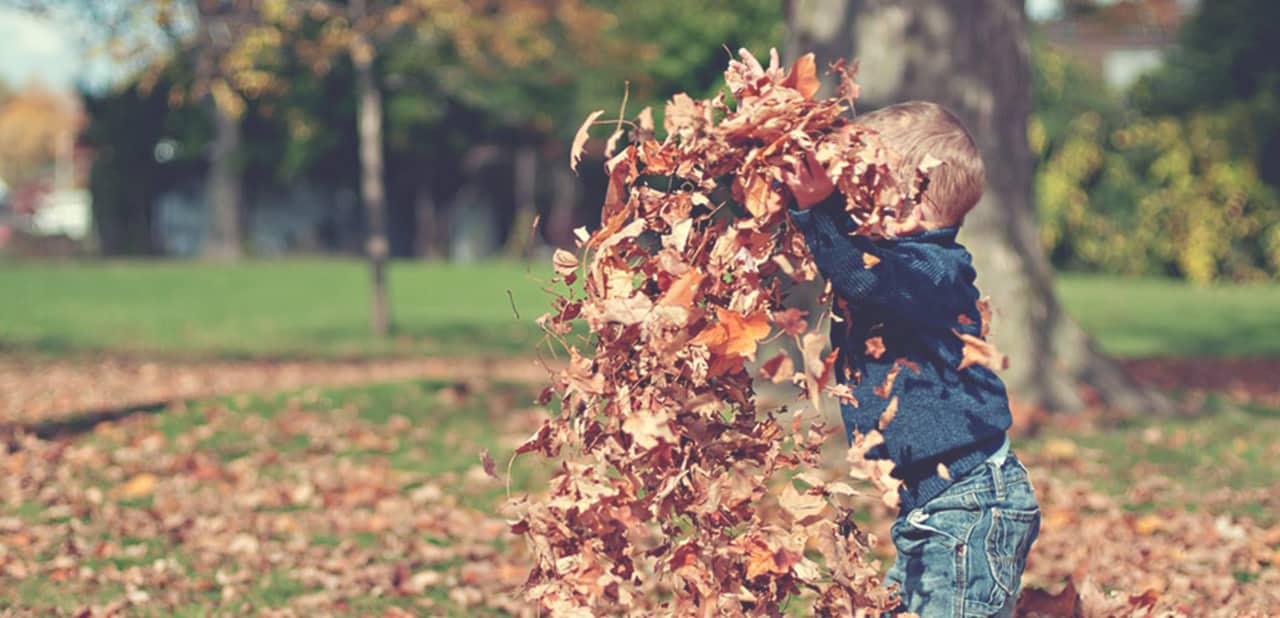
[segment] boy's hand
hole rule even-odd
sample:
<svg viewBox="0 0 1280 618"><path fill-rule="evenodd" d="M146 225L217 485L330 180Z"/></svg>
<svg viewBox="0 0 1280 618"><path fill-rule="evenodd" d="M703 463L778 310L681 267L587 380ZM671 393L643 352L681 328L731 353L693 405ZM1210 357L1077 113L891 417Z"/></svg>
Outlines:
<svg viewBox="0 0 1280 618"><path fill-rule="evenodd" d="M828 176L825 170L812 151L807 151L802 161L791 169L783 171L783 179L794 199L797 209L802 210L810 209L830 196L835 190L835 186Z"/></svg>

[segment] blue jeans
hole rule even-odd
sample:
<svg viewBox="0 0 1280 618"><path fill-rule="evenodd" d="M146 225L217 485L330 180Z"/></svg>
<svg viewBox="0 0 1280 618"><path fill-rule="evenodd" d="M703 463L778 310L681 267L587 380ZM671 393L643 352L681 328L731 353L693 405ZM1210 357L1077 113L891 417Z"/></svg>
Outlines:
<svg viewBox="0 0 1280 618"><path fill-rule="evenodd" d="M897 558L886 577L886 584L898 584L903 603L895 611L918 613L922 618L986 616L1011 616L1020 590L1020 581L1029 549L1039 532L1040 512L1026 469L1010 452L1002 461L989 460L963 476L941 494L896 520L891 529L891 536L898 553Z"/></svg>

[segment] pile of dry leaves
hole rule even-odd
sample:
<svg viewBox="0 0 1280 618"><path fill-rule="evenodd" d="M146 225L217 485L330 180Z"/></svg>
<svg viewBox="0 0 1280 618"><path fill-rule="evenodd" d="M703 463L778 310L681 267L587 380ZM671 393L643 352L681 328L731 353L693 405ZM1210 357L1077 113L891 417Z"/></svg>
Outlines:
<svg viewBox="0 0 1280 618"><path fill-rule="evenodd" d="M536 557L527 593L557 615L671 612L678 614L776 615L793 594L814 595L818 613L837 615L891 607L896 603L867 559L868 538L851 523L852 478L827 482L818 474L821 444L839 429L825 426L820 409L822 397L852 398L831 376L836 352L824 353L825 337L800 310L782 305L787 286L817 276L803 237L788 217L783 175L812 151L840 190L862 234L881 234L882 213L904 200L917 201L926 181L922 169L912 187L900 188L887 168L887 154L873 133L852 125L849 112L858 92L851 69L832 67L842 77L838 98L814 100L819 85L812 54L783 71L775 56L767 69L746 53L725 72L728 92L704 101L677 94L665 107L665 139L658 141L649 108L632 122L620 118L606 148L608 183L600 230L578 233L579 254L558 250L553 262L564 291L539 323L568 354L568 367L555 373L542 403L557 395L561 411L517 451L564 458L545 498L513 500L516 532L526 534ZM785 353L764 362L759 377L777 383L793 382L807 401L794 410L757 410L750 369L760 342L779 336L793 337L804 358L799 371ZM897 500L886 462L865 463L862 456L881 437L862 436L849 452L855 477L872 480L887 500ZM582 125L571 158L577 164L598 111ZM585 320L592 336L577 345L569 340L574 321ZM769 492L770 480L789 477L781 492ZM625 131L629 143L614 155Z"/></svg>

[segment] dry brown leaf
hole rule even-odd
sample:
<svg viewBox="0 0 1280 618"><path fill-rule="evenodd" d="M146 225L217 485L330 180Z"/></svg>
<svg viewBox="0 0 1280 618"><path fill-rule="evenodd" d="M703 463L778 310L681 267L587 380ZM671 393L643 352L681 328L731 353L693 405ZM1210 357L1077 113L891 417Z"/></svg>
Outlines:
<svg viewBox="0 0 1280 618"><path fill-rule="evenodd" d="M499 478L496 472L496 465L488 450L489 449L481 449L479 454L483 470L485 474L495 479Z"/></svg>
<svg viewBox="0 0 1280 618"><path fill-rule="evenodd" d="M589 129L593 124L605 110L596 110L587 116L587 117L576 133L571 146L570 155L570 169L576 172L576 168L582 157L585 151L585 146L589 138Z"/></svg>
<svg viewBox="0 0 1280 618"><path fill-rule="evenodd" d="M875 359L881 358L886 349L882 337L878 336L874 336L867 339L865 343L865 353Z"/></svg>
<svg viewBox="0 0 1280 618"><path fill-rule="evenodd" d="M759 375L775 384L790 382L794 374L794 367L793 362L789 355L785 352L781 352L762 364Z"/></svg>
<svg viewBox="0 0 1280 618"><path fill-rule="evenodd" d="M552 257L552 261L555 272L561 276L568 276L574 274L578 266L578 258L573 254L562 249L556 249Z"/></svg>
<svg viewBox="0 0 1280 618"><path fill-rule="evenodd" d="M899 401L898 397L894 396L890 400L885 409L880 415L877 426L879 430L883 431L895 417L898 409Z"/></svg>
<svg viewBox="0 0 1280 618"><path fill-rule="evenodd" d="M1008 368L1008 358L1000 352L993 344L973 335L956 332L955 334L963 341L963 356L958 368L962 370L974 365L981 365L993 371L1000 371Z"/></svg>

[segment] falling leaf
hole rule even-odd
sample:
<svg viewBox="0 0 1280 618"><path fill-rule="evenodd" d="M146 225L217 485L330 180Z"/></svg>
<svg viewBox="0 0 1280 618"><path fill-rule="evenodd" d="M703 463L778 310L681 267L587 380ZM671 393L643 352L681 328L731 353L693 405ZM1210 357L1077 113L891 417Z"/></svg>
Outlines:
<svg viewBox="0 0 1280 618"><path fill-rule="evenodd" d="M1008 360L1006 356L999 352L994 345L976 336L954 331L964 344L962 352L963 356L958 368L962 370L974 365L981 365L993 371L1000 371L1008 368Z"/></svg>
<svg viewBox="0 0 1280 618"><path fill-rule="evenodd" d="M574 274L578 266L578 260L575 255L562 249L556 249L552 258L553 266L556 273L562 276L568 276Z"/></svg>
<svg viewBox="0 0 1280 618"><path fill-rule="evenodd" d="M794 525L804 526L816 521L828 507L827 501L820 495L815 495L807 493L801 494L793 486L789 484L784 487L782 492L778 497L779 504L789 516Z"/></svg>
<svg viewBox="0 0 1280 618"><path fill-rule="evenodd" d="M941 462L937 463L937 475L943 479L948 481L952 480L951 474L949 469L946 465Z"/></svg>
<svg viewBox="0 0 1280 618"><path fill-rule="evenodd" d="M576 172L576 168L584 153L586 144L589 138L588 132L590 128L599 116L603 114L605 110L597 110L589 114L576 133L571 146L570 155L570 169Z"/></svg>
<svg viewBox="0 0 1280 618"><path fill-rule="evenodd" d="M888 399L892 393L893 387L897 377L901 371L903 365L899 363L895 363L889 370L881 385L877 386L874 390L876 395L884 399Z"/></svg>
<svg viewBox="0 0 1280 618"><path fill-rule="evenodd" d="M886 349L882 337L878 336L874 336L867 339L865 343L865 350L867 355L877 359L881 358Z"/></svg>
<svg viewBox="0 0 1280 618"><path fill-rule="evenodd" d="M794 373L794 368L793 361L787 353L783 352L779 352L778 354L763 364L760 369L760 376L776 384L790 382Z"/></svg>
<svg viewBox="0 0 1280 618"><path fill-rule="evenodd" d="M610 135L606 142L604 153L604 157L607 159L613 156L620 139L622 138L624 134L621 128L618 128Z"/></svg>
<svg viewBox="0 0 1280 618"><path fill-rule="evenodd" d="M797 59L781 85L795 89L806 99L811 99L821 87L821 83L816 74L816 65L814 53L807 53Z"/></svg>
<svg viewBox="0 0 1280 618"><path fill-rule="evenodd" d="M898 409L899 401L898 397L894 396L889 402L879 418L877 426L879 430L883 431L895 417Z"/></svg>
<svg viewBox="0 0 1280 618"><path fill-rule="evenodd" d="M487 449L481 449L480 454L480 458L484 472L489 476L494 478L498 478L496 471L495 463Z"/></svg>
<svg viewBox="0 0 1280 618"><path fill-rule="evenodd" d="M705 277L704 273L691 269L674 281L658 302L663 305L689 308L697 294L698 287Z"/></svg>
<svg viewBox="0 0 1280 618"><path fill-rule="evenodd" d="M865 268L869 269L875 266L881 262L880 258L870 253L862 253L862 259L864 267Z"/></svg>
<svg viewBox="0 0 1280 618"><path fill-rule="evenodd" d="M788 308L773 314L773 325L785 333L792 336L799 336L805 333L808 329L808 325L805 319L807 312L796 308Z"/></svg>
<svg viewBox="0 0 1280 618"><path fill-rule="evenodd" d="M701 332L691 343L705 345L727 355L754 358L758 342L768 336L771 329L767 314L762 311L748 317L735 311L718 308L715 309L718 321Z"/></svg>

